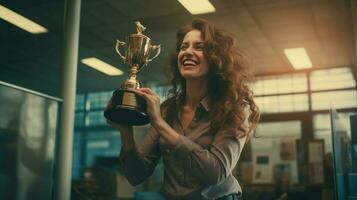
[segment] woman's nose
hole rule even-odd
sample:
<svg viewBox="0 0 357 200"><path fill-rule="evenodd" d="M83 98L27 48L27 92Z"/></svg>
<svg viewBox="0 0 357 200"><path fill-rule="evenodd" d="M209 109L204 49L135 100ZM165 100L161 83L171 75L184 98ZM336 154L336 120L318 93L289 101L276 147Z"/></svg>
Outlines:
<svg viewBox="0 0 357 200"><path fill-rule="evenodd" d="M187 48L189 49L186 49L185 53L184 51L185 55L193 56L194 54L194 53L192 48Z"/></svg>

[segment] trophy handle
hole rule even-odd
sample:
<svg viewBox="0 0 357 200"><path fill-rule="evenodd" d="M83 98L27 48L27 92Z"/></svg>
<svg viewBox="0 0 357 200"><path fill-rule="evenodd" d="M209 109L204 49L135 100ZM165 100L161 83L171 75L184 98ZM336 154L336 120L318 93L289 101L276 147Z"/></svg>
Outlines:
<svg viewBox="0 0 357 200"><path fill-rule="evenodd" d="M161 45L153 45L152 48L154 50L156 50L156 52L155 56L151 57L153 58L148 59L146 63L148 63L152 61L154 59L160 54L161 50Z"/></svg>
<svg viewBox="0 0 357 200"><path fill-rule="evenodd" d="M126 61L126 57L124 57L121 53L119 48L122 46L125 46L126 44L126 43L119 40L118 39L115 47L115 49L118 54L123 60L125 63Z"/></svg>

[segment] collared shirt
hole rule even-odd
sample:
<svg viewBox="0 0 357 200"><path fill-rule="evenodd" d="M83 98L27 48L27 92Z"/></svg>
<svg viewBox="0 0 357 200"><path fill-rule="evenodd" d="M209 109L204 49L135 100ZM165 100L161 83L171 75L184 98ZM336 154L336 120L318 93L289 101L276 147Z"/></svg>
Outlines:
<svg viewBox="0 0 357 200"><path fill-rule="evenodd" d="M232 174L234 168L238 161L240 154L245 142L245 138L239 138L235 135L236 129L230 128L212 129L209 120L209 108L206 97L200 103L196 109L193 119L186 129L183 128L179 118L180 112L173 121L172 127L180 136L175 146L168 146L161 138L157 131L152 126L149 130L142 144L136 150L129 152L125 152L122 150L120 155L123 171L130 183L134 185L141 183L146 178L151 175L161 156L163 156L163 160L165 168L164 175L164 180L161 191L167 199L193 199L197 200L204 199L213 199L234 193L241 193L241 188L237 180Z"/></svg>

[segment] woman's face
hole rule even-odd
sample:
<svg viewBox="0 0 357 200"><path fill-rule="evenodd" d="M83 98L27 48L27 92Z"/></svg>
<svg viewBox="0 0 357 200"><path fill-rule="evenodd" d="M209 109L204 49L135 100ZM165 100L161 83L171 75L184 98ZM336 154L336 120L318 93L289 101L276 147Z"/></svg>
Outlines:
<svg viewBox="0 0 357 200"><path fill-rule="evenodd" d="M204 41L202 39L200 30L192 30L186 34L181 45L180 50L178 54L178 65L181 76L185 78L200 78L205 77L208 73L208 63L206 57L204 53L205 47Z"/></svg>

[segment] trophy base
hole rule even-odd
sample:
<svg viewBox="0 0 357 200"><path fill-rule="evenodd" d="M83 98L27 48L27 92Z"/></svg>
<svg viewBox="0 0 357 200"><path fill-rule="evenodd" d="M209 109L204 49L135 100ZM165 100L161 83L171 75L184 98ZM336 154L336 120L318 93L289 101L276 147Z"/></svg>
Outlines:
<svg viewBox="0 0 357 200"><path fill-rule="evenodd" d="M150 122L148 114L146 112L146 104L145 100L141 97L135 94L132 90L123 89L119 89L114 92L112 98L112 107L104 111L104 116L109 120L113 122L128 125L144 125Z"/></svg>

